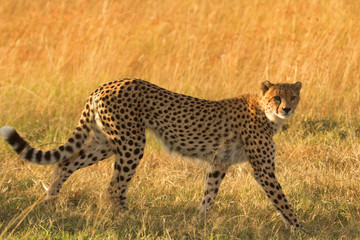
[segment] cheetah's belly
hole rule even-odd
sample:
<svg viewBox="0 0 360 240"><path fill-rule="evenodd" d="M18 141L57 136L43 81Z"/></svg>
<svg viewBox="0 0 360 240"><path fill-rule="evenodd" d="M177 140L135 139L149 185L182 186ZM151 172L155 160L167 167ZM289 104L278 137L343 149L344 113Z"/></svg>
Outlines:
<svg viewBox="0 0 360 240"><path fill-rule="evenodd" d="M245 151L241 143L240 142L237 142L230 144L227 146L219 149L216 154L214 158L214 163L226 164L230 165L247 161L247 159Z"/></svg>
<svg viewBox="0 0 360 240"><path fill-rule="evenodd" d="M174 141L170 141L164 137L161 131L159 131L156 129L151 129L155 134L155 135L161 142L164 149L169 152L175 152L183 156L193 158L197 158L204 161L217 164L223 164L230 165L242 162L247 161L247 158L243 147L240 141L234 141L230 143L226 144L226 146L222 146L221 141L219 144L220 146L214 149L212 144L198 144L202 140L196 141L194 140L192 144L186 143L188 144L181 145L181 142Z"/></svg>

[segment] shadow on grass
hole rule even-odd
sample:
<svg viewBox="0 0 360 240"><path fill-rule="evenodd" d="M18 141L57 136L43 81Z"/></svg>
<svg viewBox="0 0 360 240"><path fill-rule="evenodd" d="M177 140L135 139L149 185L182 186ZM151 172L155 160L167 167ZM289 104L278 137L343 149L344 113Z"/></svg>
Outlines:
<svg viewBox="0 0 360 240"><path fill-rule="evenodd" d="M35 205L22 221L18 220L9 227L3 237L16 238L32 238L70 239L74 238L89 239L115 238L122 239L151 239L162 238L185 239L252 239L262 237L270 239L280 235L284 239L292 235L283 225L281 220L277 221L277 227L274 233L274 222L263 222L260 227L253 223L253 218L243 217L243 211L236 209L225 209L218 211L217 206L205 221L197 216L197 202L181 204L169 203L159 207L134 208L130 212L123 214L118 213L108 206L103 208L93 201L89 202L85 196L75 201L71 199L66 202L60 202L46 207L41 203ZM16 216L21 215L21 208L28 203L37 201L32 197L24 200L15 200L11 203L1 201L1 214L10 212L11 214L2 215L0 232L3 232ZM265 215L260 218L270 217ZM263 215L259 211L259 216Z"/></svg>
<svg viewBox="0 0 360 240"><path fill-rule="evenodd" d="M303 130L303 137L310 135L325 134L330 132L335 135L342 140L348 137L351 130L357 138L360 138L360 119L345 120L325 119L312 119L308 118L301 121L300 125Z"/></svg>
<svg viewBox="0 0 360 240"><path fill-rule="evenodd" d="M274 210L269 204L264 211L252 211L250 216L244 216L244 211L235 207L216 206L205 221L197 216L197 202L188 203L184 202L180 203L169 202L164 204L160 207L156 206L137 206L136 202L132 204L133 208L130 212L123 214L117 213L112 207L101 205L86 194L75 199L71 198L46 207L41 203L35 205L21 223L17 220L2 237L15 238L28 238L71 239L75 238L88 239L154 239L161 238L184 239L309 239L336 239L346 236L350 239L355 239L360 232L356 226L351 227L352 222L342 215L341 211L332 211L320 213L312 220L307 220L304 224L310 235L304 235L290 232L277 215L274 221ZM1 225L0 232L4 230L14 217L21 215L21 209L37 201L32 197L6 202L1 199ZM346 230L352 229L352 232L345 232ZM344 225L350 226L344 229Z"/></svg>
<svg viewBox="0 0 360 240"><path fill-rule="evenodd" d="M24 238L30 238L71 239L75 238L88 239L155 239L159 238L176 239L306 239L314 234L312 233L308 236L296 233L292 233L288 230L280 219L273 221L268 221L265 219L272 219L273 210L269 204L270 211L265 213L258 210L254 216L246 217L241 209L233 208L215 207L206 221L197 215L197 202L181 204L170 203L159 207L135 208L136 202L131 212L120 214L108 207L103 208L93 201L89 203L85 196L79 200L56 203L47 208L42 204L37 204L20 225L14 224L3 237ZM1 232L11 222L12 217L8 214L2 221ZM15 201L11 204L22 206L25 202ZM17 211L11 210L16 215L21 213L18 207ZM312 223L307 223L306 226L312 226ZM29 199L31 203L35 199ZM2 209L7 206L1 205Z"/></svg>

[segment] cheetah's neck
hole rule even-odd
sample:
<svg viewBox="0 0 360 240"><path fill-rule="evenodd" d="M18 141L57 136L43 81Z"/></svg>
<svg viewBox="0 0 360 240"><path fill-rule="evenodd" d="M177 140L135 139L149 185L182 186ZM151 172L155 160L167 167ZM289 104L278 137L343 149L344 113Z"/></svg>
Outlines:
<svg viewBox="0 0 360 240"><path fill-rule="evenodd" d="M263 102L261 96L257 95L255 95L249 97L249 102L250 108L253 107L254 107L258 108L261 112L265 114L266 118L266 121L272 126L273 130L273 135L274 135L281 130L283 125L285 121L285 119L280 118L271 112L267 111L266 106Z"/></svg>

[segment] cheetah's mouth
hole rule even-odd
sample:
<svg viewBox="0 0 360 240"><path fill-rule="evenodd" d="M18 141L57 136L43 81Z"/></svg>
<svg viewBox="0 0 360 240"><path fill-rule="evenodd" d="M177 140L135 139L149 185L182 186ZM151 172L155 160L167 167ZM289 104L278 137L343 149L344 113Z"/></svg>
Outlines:
<svg viewBox="0 0 360 240"><path fill-rule="evenodd" d="M282 111L281 112L276 114L279 118L287 120L285 119L287 119L292 115L292 111L288 112Z"/></svg>
<svg viewBox="0 0 360 240"><path fill-rule="evenodd" d="M286 120L292 115L293 111L285 112L286 111L281 111L277 112L269 109L269 110L265 112L265 113L267 117L271 122L275 122L282 121Z"/></svg>

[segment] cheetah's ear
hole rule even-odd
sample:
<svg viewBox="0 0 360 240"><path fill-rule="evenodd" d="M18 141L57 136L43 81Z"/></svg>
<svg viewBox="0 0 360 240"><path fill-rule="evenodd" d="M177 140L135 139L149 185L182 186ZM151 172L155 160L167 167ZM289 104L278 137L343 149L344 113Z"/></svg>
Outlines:
<svg viewBox="0 0 360 240"><path fill-rule="evenodd" d="M261 86L262 93L265 94L265 92L267 92L271 86L275 85L273 84L269 81L266 81L262 83Z"/></svg>
<svg viewBox="0 0 360 240"><path fill-rule="evenodd" d="M302 87L302 83L300 82L296 82L294 85L297 90L300 91Z"/></svg>

